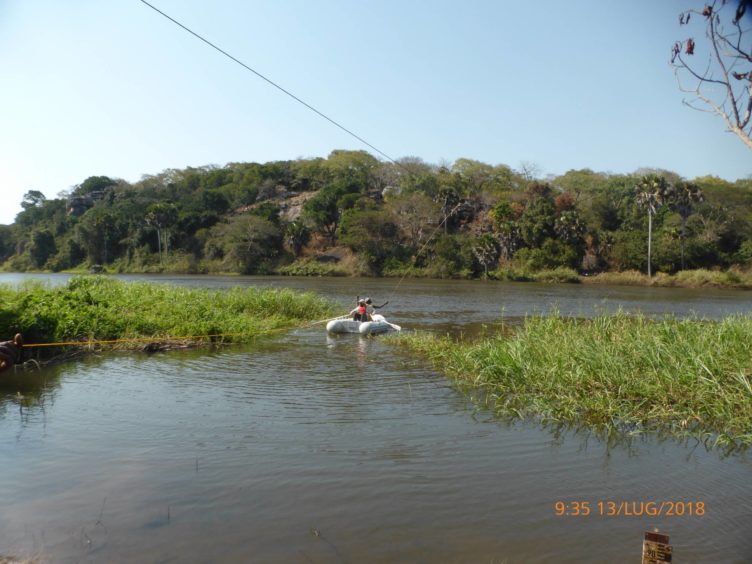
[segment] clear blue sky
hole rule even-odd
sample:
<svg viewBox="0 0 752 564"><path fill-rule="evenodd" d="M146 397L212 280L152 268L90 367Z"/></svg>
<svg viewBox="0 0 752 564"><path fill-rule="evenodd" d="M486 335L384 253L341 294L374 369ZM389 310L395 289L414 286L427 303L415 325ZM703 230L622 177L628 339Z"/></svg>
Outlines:
<svg viewBox="0 0 752 564"><path fill-rule="evenodd" d="M152 3L368 140L392 157L417 156L434 163L465 157L518 168L522 161L536 162L544 176L584 168L623 174L641 167L664 167L687 177L711 174L732 180L752 175L752 152L724 128L720 118L685 108L668 61L672 43L688 33L678 25L678 13L694 2L639 0L523 1L482 0L317 0L153 0ZM137 0L0 0L0 109L0 183L3 200L0 223L12 223L24 192L35 189L52 198L94 174L133 180L168 168L324 156L334 149L365 149L355 140L186 33Z"/></svg>

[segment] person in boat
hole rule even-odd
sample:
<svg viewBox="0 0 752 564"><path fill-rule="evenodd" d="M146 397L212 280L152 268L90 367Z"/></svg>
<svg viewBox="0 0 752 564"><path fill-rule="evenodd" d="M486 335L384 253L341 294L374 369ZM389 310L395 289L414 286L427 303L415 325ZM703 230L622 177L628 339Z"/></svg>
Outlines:
<svg viewBox="0 0 752 564"><path fill-rule="evenodd" d="M373 315L377 312L374 310L382 308L388 304L388 301L381 305L377 306L373 303L371 297L366 297L365 300L367 309L367 313L368 313L371 320L373 319Z"/></svg>
<svg viewBox="0 0 752 564"><path fill-rule="evenodd" d="M365 298L358 301L358 306L349 313L354 321L359 321L364 322L370 320L370 316Z"/></svg>
<svg viewBox="0 0 752 564"><path fill-rule="evenodd" d="M7 370L14 365L20 363L22 359L22 355L23 339L21 334L16 334L12 340L0 342L0 372Z"/></svg>

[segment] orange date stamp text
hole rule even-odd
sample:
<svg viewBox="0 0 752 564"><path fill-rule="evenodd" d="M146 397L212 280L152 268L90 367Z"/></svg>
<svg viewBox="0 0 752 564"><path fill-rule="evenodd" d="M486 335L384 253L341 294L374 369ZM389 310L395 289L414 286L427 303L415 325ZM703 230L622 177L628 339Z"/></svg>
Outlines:
<svg viewBox="0 0 752 564"><path fill-rule="evenodd" d="M583 500L560 500L553 503L554 514L558 516L585 517L590 516L613 517L639 517L643 516L658 517L704 517L706 512L705 503L701 501L663 500L599 500L595 501Z"/></svg>

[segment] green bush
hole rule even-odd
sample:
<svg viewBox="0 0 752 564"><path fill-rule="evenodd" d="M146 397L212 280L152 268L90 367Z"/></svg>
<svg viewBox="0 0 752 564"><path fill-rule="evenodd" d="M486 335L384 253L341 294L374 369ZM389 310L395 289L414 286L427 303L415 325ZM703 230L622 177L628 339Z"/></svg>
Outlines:
<svg viewBox="0 0 752 564"><path fill-rule="evenodd" d="M279 274L293 276L345 276L349 274L343 267L336 263L325 263L310 259L301 259L289 265L283 266L277 269Z"/></svg>
<svg viewBox="0 0 752 564"><path fill-rule="evenodd" d="M553 239L546 239L541 248L523 248L516 252L514 256L515 261L523 265L529 270L536 271L548 269L565 268L576 268L578 261L577 251L572 247Z"/></svg>

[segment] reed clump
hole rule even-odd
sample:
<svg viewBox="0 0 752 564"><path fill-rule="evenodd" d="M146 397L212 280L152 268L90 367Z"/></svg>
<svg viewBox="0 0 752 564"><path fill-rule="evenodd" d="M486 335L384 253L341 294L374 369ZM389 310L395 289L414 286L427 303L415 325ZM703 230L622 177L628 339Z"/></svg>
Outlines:
<svg viewBox="0 0 752 564"><path fill-rule="evenodd" d="M63 287L49 287L39 283L26 283L16 287L5 286L0 288L0 328L9 334L21 331L27 343L39 343L126 339L132 338L179 339L191 342L214 341L229 342L246 341L276 329L290 328L331 314L333 306L312 293L299 293L286 289L235 288L228 290L213 290L140 282L124 282L101 276L74 277ZM205 335L224 335L211 339Z"/></svg>
<svg viewBox="0 0 752 564"><path fill-rule="evenodd" d="M289 265L283 266L277 269L279 274L293 276L346 276L349 274L344 266L337 263L327 263L309 259L302 259Z"/></svg>
<svg viewBox="0 0 752 564"><path fill-rule="evenodd" d="M660 272L651 277L639 271L607 272L587 277L582 277L581 282L597 284L667 287L700 288L710 287L719 288L752 289L752 271L734 268L725 271L701 269L681 271L672 275Z"/></svg>
<svg viewBox="0 0 752 564"><path fill-rule="evenodd" d="M559 315L530 317L518 328L474 342L462 342L421 334L401 338L399 342L430 358L436 366L460 381L484 389L492 406L501 414L523 417L538 417L545 421L585 425L600 431L636 434L649 430L666 431L679 435L691 435L718 446L752 445L752 318L743 316L728 317L720 321L667 318L655 319L621 312L583 320L565 318Z"/></svg>

